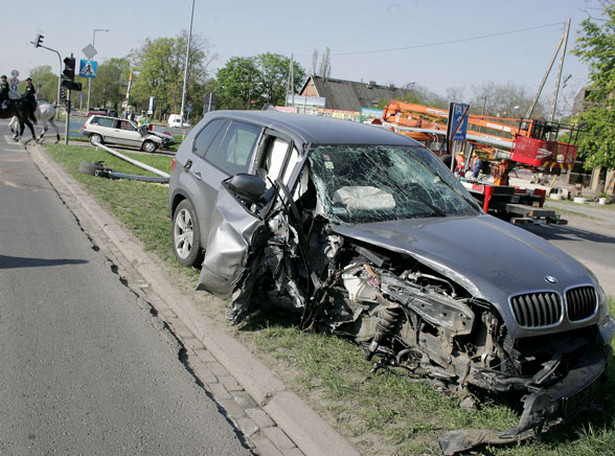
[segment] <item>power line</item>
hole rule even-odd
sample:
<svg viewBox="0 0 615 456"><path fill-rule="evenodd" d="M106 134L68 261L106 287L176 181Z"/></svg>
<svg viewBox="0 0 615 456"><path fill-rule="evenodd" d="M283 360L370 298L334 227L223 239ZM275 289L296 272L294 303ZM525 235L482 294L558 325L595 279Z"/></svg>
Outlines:
<svg viewBox="0 0 615 456"><path fill-rule="evenodd" d="M557 22L559 23L547 24L539 26L496 33L491 34L446 41L409 46L385 49L366 51L347 52L337 53L331 53L335 56L354 55L376 54L377 53L392 52L405 50L422 48L439 46L464 42L473 41L519 33L534 30L556 26L560 26L565 24L565 22Z"/></svg>

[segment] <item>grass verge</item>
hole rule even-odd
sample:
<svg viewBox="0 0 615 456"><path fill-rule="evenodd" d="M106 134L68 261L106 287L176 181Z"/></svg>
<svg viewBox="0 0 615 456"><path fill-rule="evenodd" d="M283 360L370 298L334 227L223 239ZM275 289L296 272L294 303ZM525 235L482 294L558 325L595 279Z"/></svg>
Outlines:
<svg viewBox="0 0 615 456"><path fill-rule="evenodd" d="M370 373L371 364L363 360L363 350L345 339L298 330L292 319L269 312L260 311L252 315L234 331L236 337L252 346L263 361L278 372L281 378L325 417L365 455L385 455L400 456L440 454L436 436L443 431L462 428L505 429L515 425L519 418L514 404L502 404L485 397L479 398L477 407L467 411L459 406L463 398L458 395L436 391L398 371L381 370ZM177 266L171 248L171 224L167 206L167 186L126 180L113 181L80 173L79 168L81 161L97 162L101 160L115 171L136 174L149 174L92 146L45 146L49 154L132 233L141 240L145 248L173 267ZM601 396L605 413L581 416L569 426L540 440L506 447L485 448L471 454L524 456L535 455L576 455L615 454L615 367L611 364ZM170 172L172 156L125 154L164 171ZM178 269L190 282L195 280L195 270ZM611 299L611 309L615 312L615 303Z"/></svg>

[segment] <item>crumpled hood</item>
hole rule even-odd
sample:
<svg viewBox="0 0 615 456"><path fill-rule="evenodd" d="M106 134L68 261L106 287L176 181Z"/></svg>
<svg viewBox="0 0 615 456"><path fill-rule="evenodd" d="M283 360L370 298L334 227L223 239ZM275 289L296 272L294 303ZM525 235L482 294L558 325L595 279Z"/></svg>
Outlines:
<svg viewBox="0 0 615 456"><path fill-rule="evenodd" d="M474 296L488 300L498 308L510 329L513 317L508 302L509 295L541 290L554 290L564 296L565 290L571 286L595 284L593 277L586 268L570 256L534 234L488 215L471 217L421 218L395 221L331 227L338 234L394 251L408 254L466 288ZM544 280L549 275L558 281L553 284Z"/></svg>

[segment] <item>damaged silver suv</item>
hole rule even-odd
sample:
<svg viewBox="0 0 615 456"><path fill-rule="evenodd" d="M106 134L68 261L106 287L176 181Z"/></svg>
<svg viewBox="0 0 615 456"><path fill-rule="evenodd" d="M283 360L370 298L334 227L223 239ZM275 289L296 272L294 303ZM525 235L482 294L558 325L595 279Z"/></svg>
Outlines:
<svg viewBox="0 0 615 456"><path fill-rule="evenodd" d="M267 301L296 313L303 326L315 325L352 338L364 346L367 360L375 357L384 365L398 366L456 390L472 386L491 392L517 395L524 405L519 425L509 430L458 430L439 436L445 455L463 451L480 444L513 442L536 435L592 407L610 352L614 324L607 307L607 297L591 271L540 237L483 213L477 203L432 152L409 138L375 127L333 119L272 112L222 111L208 114L188 135L176 155L169 193L175 255L182 265L202 265L198 288L231 300L226 315L234 324Z"/></svg>

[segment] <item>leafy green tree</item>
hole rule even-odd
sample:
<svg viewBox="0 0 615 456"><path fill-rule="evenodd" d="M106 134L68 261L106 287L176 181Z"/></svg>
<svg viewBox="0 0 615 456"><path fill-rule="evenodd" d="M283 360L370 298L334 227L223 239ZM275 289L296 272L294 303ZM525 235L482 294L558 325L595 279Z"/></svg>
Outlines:
<svg viewBox="0 0 615 456"><path fill-rule="evenodd" d="M40 84L40 89L39 87L37 96L39 100L44 100L55 103L57 98L58 86L58 74L53 72L51 66L43 65L32 69L29 74L32 79L34 84L36 85ZM23 82L20 86L22 93L25 89L25 76Z"/></svg>
<svg viewBox="0 0 615 456"><path fill-rule="evenodd" d="M251 100L253 96L252 92L260 79L254 57L232 57L225 65L217 71L215 88L218 96L220 107L226 109L248 109Z"/></svg>
<svg viewBox="0 0 615 456"><path fill-rule="evenodd" d="M268 103L276 105L285 105L287 89L290 76L291 60L281 54L264 53L250 57L232 57L223 68L219 69L216 75L216 82L215 86L220 106L226 109L259 109ZM296 92L305 78L305 71L299 64L293 63L293 81L288 90Z"/></svg>
<svg viewBox="0 0 615 456"><path fill-rule="evenodd" d="M121 104L125 97L130 68L130 63L128 59L124 58L113 58L98 65L96 78L92 78L90 90L90 107L111 107L118 111L120 110ZM87 92L88 83L86 78L82 78L83 90Z"/></svg>
<svg viewBox="0 0 615 456"><path fill-rule="evenodd" d="M585 168L604 167L611 169L615 168L615 2L604 2L604 20L600 25L590 19L584 20L581 24L581 30L573 51L581 60L589 65L590 84L587 98L588 108L575 118L575 122L583 126L583 131L580 135L578 143L580 152L585 158Z"/></svg>
<svg viewBox="0 0 615 456"><path fill-rule="evenodd" d="M279 54L265 53L256 56L256 64L261 76L260 96L263 101L276 105L285 105L287 89L290 74L291 59ZM299 89L301 84L305 77L305 72L299 64L293 62L293 81L291 85L288 89L294 93Z"/></svg>
<svg viewBox="0 0 615 456"><path fill-rule="evenodd" d="M142 48L134 51L130 57L135 70L130 98L130 102L138 110L146 110L151 96L155 96L159 119L170 112L179 113L182 99L186 52L188 39L187 33L183 32L181 36L174 38L159 38L155 40L147 39ZM193 35L191 43L188 72L188 80L186 101L197 101L196 107L202 108L205 94L202 89L207 79L207 67L212 57L206 51L206 42L197 35Z"/></svg>

